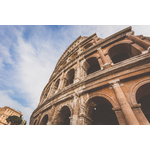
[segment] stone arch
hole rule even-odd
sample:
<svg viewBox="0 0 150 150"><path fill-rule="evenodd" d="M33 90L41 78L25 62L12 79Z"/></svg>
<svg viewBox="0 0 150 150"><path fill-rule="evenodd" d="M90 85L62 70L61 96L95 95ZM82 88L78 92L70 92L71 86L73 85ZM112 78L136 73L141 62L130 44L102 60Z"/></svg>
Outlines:
<svg viewBox="0 0 150 150"><path fill-rule="evenodd" d="M137 104L136 97L136 93L139 87L140 87L145 84L150 83L150 78L143 80L134 85L134 86L131 91L130 94L131 99L130 99L132 104L135 105L133 104Z"/></svg>
<svg viewBox="0 0 150 150"><path fill-rule="evenodd" d="M97 52L95 53L90 55L86 57L86 60L92 57L94 57L98 59L99 58L99 54Z"/></svg>
<svg viewBox="0 0 150 150"><path fill-rule="evenodd" d="M60 77L59 80L58 78L50 89L50 94L55 94L57 92L60 82Z"/></svg>
<svg viewBox="0 0 150 150"><path fill-rule="evenodd" d="M86 100L85 103L88 103L89 100L95 97L102 97L108 100L114 108L119 106L118 103L117 103L109 96L103 93L97 92L92 93L94 94L89 94L89 96Z"/></svg>
<svg viewBox="0 0 150 150"><path fill-rule="evenodd" d="M89 58L83 62L82 67L86 73L88 75L95 72L99 70L101 70L97 57L91 57Z"/></svg>
<svg viewBox="0 0 150 150"><path fill-rule="evenodd" d="M40 122L40 125L47 125L48 121L48 114L42 115L45 116L40 118L42 118Z"/></svg>
<svg viewBox="0 0 150 150"><path fill-rule="evenodd" d="M114 45L110 48L109 47L108 53L111 59L114 64L125 60L137 55L141 54L141 52L135 49L132 49L131 51L131 44L127 43L121 43Z"/></svg>
<svg viewBox="0 0 150 150"><path fill-rule="evenodd" d="M146 80L141 81L136 84L132 89L131 94L131 101L133 104L137 104L137 103L141 105L140 112L141 110L142 122L143 120L145 125L146 124L149 122L150 124L150 108L149 110L150 106L150 91L149 93L150 89L150 79L146 79Z"/></svg>
<svg viewBox="0 0 150 150"><path fill-rule="evenodd" d="M110 98L107 96L102 94L101 96L98 96L98 94L94 94L92 95L88 98L88 99L86 103L86 112L87 116L91 119L91 123L89 124L96 125L119 125L117 117L115 113L112 108L113 108L113 106L110 102ZM109 98L109 100L107 99L106 98L106 97Z"/></svg>
<svg viewBox="0 0 150 150"><path fill-rule="evenodd" d="M67 105L61 105L58 109L58 111L55 118L55 124L58 125L70 125L70 118L72 115L72 110L71 110L69 105L65 104Z"/></svg>
<svg viewBox="0 0 150 150"><path fill-rule="evenodd" d="M75 74L75 69L73 68L71 69L66 72L65 79L64 87L70 85L68 84L72 84L74 82Z"/></svg>
<svg viewBox="0 0 150 150"><path fill-rule="evenodd" d="M62 107L66 106L70 109L71 115L72 117L73 111L73 110L70 104L62 104L64 105L60 105L58 108L58 114L62 108Z"/></svg>

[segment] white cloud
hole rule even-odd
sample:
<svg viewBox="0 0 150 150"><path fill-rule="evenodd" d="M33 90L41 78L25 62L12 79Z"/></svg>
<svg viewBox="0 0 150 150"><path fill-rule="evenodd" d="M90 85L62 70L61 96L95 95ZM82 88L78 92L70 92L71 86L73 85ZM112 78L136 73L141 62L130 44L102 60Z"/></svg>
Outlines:
<svg viewBox="0 0 150 150"><path fill-rule="evenodd" d="M12 59L8 48L4 46L0 43L0 70L4 67L4 63L13 64L13 60Z"/></svg>
<svg viewBox="0 0 150 150"><path fill-rule="evenodd" d="M1 107L8 106L18 111L21 111L23 114L24 119L26 119L28 121L33 110L29 107L25 107L21 105L21 104L14 100L10 97L9 96L10 93L12 93L14 92L10 90L6 90L4 91L0 91L0 95L1 99L0 104ZM26 122L28 123L30 122Z"/></svg>
<svg viewBox="0 0 150 150"><path fill-rule="evenodd" d="M121 26L106 26L62 26L55 32L50 28L43 26L39 26L29 27L29 33L28 38L24 37L25 30L28 28L25 26L20 26L18 27L14 26L9 27L9 31L11 36L4 34L2 30L0 30L1 34L3 34L5 40L1 41L0 46L0 67L4 69L0 77L0 82L1 80L4 86L5 83L6 88L1 88L0 93L1 100L0 102L0 106L9 106L15 109L19 109L23 114L24 118L29 122L29 118L32 112L37 106L39 102L42 91L49 79L51 74L52 73L57 62L60 57L65 50L77 37L82 36L89 36L95 33L101 38L105 38L129 26L126 25ZM150 36L149 28L150 26L133 26L133 29L137 35L138 33L145 35ZM12 69L5 68L5 63L10 64ZM10 54L10 52L10 48L14 48L12 49ZM15 100L17 94L19 95Z"/></svg>

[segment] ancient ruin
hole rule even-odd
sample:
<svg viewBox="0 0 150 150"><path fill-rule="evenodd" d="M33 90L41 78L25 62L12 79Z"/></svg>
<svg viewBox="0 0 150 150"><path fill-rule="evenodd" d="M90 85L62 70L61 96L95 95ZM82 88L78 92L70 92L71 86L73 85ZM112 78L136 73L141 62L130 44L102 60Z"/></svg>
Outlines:
<svg viewBox="0 0 150 150"><path fill-rule="evenodd" d="M33 112L30 118L30 125L149 125L150 119L150 37L146 37L142 35L134 35L134 31L129 27L112 35L104 39L99 38L96 33L88 37L79 36L65 51L59 60L50 78L41 95L40 101L37 107Z"/></svg>

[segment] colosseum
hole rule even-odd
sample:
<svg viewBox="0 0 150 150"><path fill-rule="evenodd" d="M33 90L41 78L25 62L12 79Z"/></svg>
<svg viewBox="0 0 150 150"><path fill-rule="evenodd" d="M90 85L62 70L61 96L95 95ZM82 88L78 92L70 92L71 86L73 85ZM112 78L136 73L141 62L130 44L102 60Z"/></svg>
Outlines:
<svg viewBox="0 0 150 150"><path fill-rule="evenodd" d="M54 70L50 78L41 95L40 101L37 107L33 112L30 118L30 125L149 125L150 119L150 38L142 35L134 35L134 32L130 26L104 39L98 37L95 33L89 37L79 36L65 51L58 61Z"/></svg>

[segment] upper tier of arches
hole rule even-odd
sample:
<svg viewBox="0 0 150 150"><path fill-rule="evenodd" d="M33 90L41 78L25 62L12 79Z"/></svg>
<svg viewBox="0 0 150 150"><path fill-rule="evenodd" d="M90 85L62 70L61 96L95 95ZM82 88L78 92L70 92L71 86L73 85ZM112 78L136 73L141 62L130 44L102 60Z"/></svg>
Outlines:
<svg viewBox="0 0 150 150"><path fill-rule="evenodd" d="M80 81L81 77L82 79L91 74L97 71L99 71L105 69L107 69L103 67L108 64L116 64L124 61L132 57L142 54L142 52L143 50L134 45L133 44L130 40L126 39L127 40L122 40L119 42L115 42L118 44L112 44L112 46L107 48L107 47L101 50L105 58L105 61L103 60L104 58L99 54L98 49L94 49L96 50L91 52L93 53L84 56L80 59L79 60L78 56L80 52L78 51L72 54L66 62L62 64L64 70L63 77L61 72L59 72L56 75L55 80L54 77L49 86L45 91L47 91L43 93L44 96L40 98L42 99L46 99L55 94L59 91L72 84L76 83L76 81ZM94 45L94 41L95 43L94 39L92 42L86 43L83 47L83 49L87 49ZM70 59L78 60L79 65L77 65L77 61L72 65L74 66L70 67ZM80 69L80 74L79 72ZM78 78L79 80L76 79Z"/></svg>

